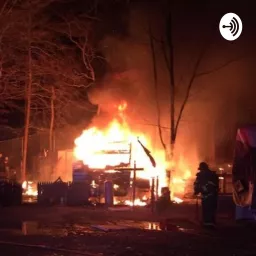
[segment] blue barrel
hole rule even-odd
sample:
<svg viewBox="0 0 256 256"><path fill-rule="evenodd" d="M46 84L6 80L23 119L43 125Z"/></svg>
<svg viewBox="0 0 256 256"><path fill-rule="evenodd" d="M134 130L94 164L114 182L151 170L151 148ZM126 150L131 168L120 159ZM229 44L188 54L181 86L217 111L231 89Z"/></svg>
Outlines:
<svg viewBox="0 0 256 256"><path fill-rule="evenodd" d="M77 183L84 182L87 180L87 175L84 170L73 170L73 182Z"/></svg>
<svg viewBox="0 0 256 256"><path fill-rule="evenodd" d="M88 173L86 172L82 161L78 161L74 163L73 164L72 168L73 170L72 169L73 177L73 182L77 183L84 182L88 179L87 178Z"/></svg>
<svg viewBox="0 0 256 256"><path fill-rule="evenodd" d="M111 181L105 181L104 186L105 190L104 188L105 204L108 206L112 206L114 202L114 197L113 182Z"/></svg>

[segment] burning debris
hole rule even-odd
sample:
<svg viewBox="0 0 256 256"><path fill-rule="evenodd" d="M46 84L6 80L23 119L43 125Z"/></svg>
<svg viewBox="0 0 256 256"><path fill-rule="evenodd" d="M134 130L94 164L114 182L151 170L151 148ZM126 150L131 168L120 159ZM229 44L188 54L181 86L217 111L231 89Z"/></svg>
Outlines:
<svg viewBox="0 0 256 256"><path fill-rule="evenodd" d="M30 181L25 181L22 183L23 195L35 197L38 195L37 186L38 185L34 182Z"/></svg>
<svg viewBox="0 0 256 256"><path fill-rule="evenodd" d="M151 186L152 179L157 180L158 184L157 189L155 192L156 198L161 192L161 188L169 187L166 172L167 168L171 165L166 161L164 149L154 148L152 145L154 144L149 134L145 131L141 132L133 131L133 130L126 120L126 111L128 106L126 102L124 102L116 107L116 114L111 122L107 124L105 128L101 129L95 126L83 131L80 137L75 140L75 144L74 155L76 159L82 161L84 165L94 172L103 172L105 176L106 173L114 175L121 172L115 168L129 167L129 166L133 168L133 163L136 163L136 166L143 168L143 171L136 172L136 179L147 180ZM184 194L186 182L191 176L191 172L183 164L184 168L182 171L183 175L179 175L178 170L174 173L171 186L172 188L172 195L176 192L179 194ZM136 197L134 205L146 206L147 202L142 198L147 196L142 194L140 198ZM126 205L133 205L133 200L128 200L115 201L116 205L121 202ZM114 190L117 191L122 188L120 184L114 183ZM183 201L177 197L174 197L176 203L180 203ZM134 175L134 171L130 171L130 180L132 180ZM95 187L97 182L93 179L93 184ZM146 194L150 193L149 189ZM125 189L129 190L129 186ZM152 150L152 154L149 150L148 149Z"/></svg>
<svg viewBox="0 0 256 256"><path fill-rule="evenodd" d="M179 204L183 202L183 200L177 197L174 197L173 199L174 203L175 203Z"/></svg>

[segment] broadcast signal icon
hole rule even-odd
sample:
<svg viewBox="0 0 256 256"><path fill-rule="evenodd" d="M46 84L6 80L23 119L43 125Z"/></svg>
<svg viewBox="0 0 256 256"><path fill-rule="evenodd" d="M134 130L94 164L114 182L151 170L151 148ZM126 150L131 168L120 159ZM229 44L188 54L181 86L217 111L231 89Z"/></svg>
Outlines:
<svg viewBox="0 0 256 256"><path fill-rule="evenodd" d="M226 13L222 18L219 25L219 29L222 36L227 40L231 41L235 40L241 35L242 31L242 22L239 16L233 13ZM230 25L227 25L228 24Z"/></svg>
<svg viewBox="0 0 256 256"><path fill-rule="evenodd" d="M227 25L223 25L223 28L229 28L233 36L236 36L237 32L238 34L239 28L239 24L236 18L234 16L233 19L231 21L229 26Z"/></svg>

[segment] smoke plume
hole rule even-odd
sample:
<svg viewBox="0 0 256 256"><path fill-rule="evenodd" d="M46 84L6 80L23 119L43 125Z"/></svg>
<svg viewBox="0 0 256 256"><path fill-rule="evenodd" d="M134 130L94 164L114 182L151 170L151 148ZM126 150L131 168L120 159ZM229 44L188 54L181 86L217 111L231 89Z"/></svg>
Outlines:
<svg viewBox="0 0 256 256"><path fill-rule="evenodd" d="M107 37L102 41L101 46L106 58L114 72L107 75L103 82L99 87L92 90L89 95L92 102L100 106L99 114L94 120L93 124L104 126L112 118L117 104L124 100L128 102L127 113L129 124L133 129L142 131L150 136L156 147L161 148L157 126L156 94L154 88L152 59L148 31L150 21L156 42L156 49L158 80L158 97L161 113L161 125L165 143L170 145L170 92L169 87L170 83L166 64L161 47L157 43L157 39L161 40L161 35L164 35L163 11L160 6L146 4L148 8L143 4L136 4L131 7L130 16L129 36L125 39L117 39L113 37ZM221 144L224 138L233 141L234 127L238 120L238 102L242 93L243 84L247 82L245 78L248 62L235 60L236 56L240 56L244 52L236 50L241 48L239 44L233 45L225 43L217 36L210 41L203 59L199 68L199 72L206 72L206 74L195 79L192 89L178 128L177 139L175 147L176 160L187 164L195 172L199 161L214 161L216 153L216 145ZM175 105L177 115L186 93L193 69L201 49L205 44L207 37L206 33L201 33L210 27L216 26L208 33L216 35L217 31L216 21L219 15L210 15L206 12L200 16L195 10L193 16L189 7L177 5L173 17L173 31L176 91L177 95ZM228 65L223 64L233 59Z"/></svg>

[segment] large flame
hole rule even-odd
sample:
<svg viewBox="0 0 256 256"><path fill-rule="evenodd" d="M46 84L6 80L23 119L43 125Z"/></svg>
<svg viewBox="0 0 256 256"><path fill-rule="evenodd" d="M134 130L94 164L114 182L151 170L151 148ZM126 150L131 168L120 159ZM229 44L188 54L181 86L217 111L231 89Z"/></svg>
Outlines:
<svg viewBox="0 0 256 256"><path fill-rule="evenodd" d="M108 166L116 166L122 163L127 163L131 162L132 166L135 160L137 167L144 168L144 171L138 171L137 176L141 178L150 179L158 176L160 186L166 186L165 171L164 171L166 167L164 157L164 152L159 151L152 153L157 160L157 166L154 168L142 148L137 141L137 137L139 137L141 142L148 148L151 148L150 142L143 134L134 134L128 126L127 124L122 124L115 119L107 126L106 130L101 131L94 127L84 131L80 137L75 140L75 144L76 146L74 151L76 158L82 161L91 168L100 168L102 169ZM108 154L103 154L107 151L111 151L114 153ZM123 154L118 153L123 151ZM132 150L130 156L130 149Z"/></svg>
<svg viewBox="0 0 256 256"><path fill-rule="evenodd" d="M117 106L117 110L118 116L112 120L109 124L106 125L105 129L99 129L95 126L83 131L80 137L75 140L75 145L74 154L77 160L82 160L84 164L89 166L90 168L99 169L103 169L109 166L116 166L122 163L126 164L130 162L131 168L136 160L136 166L139 167L144 168L144 171L138 171L136 175L140 178L150 179L158 177L159 183L159 192L162 187L168 186L166 178L166 169L168 165L165 158L165 152L161 149L153 149L150 136L144 131L141 133L134 132L125 120L125 111L128 103L124 102ZM181 159L180 163L174 164L184 171L183 172L182 176L175 174L172 182L173 186L177 185L180 191L184 190L184 181L192 175ZM156 161L156 168L153 167L148 157L137 140L139 138L143 145L149 149Z"/></svg>

